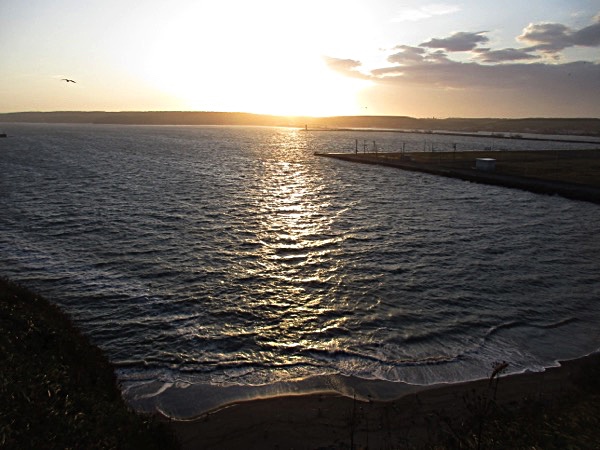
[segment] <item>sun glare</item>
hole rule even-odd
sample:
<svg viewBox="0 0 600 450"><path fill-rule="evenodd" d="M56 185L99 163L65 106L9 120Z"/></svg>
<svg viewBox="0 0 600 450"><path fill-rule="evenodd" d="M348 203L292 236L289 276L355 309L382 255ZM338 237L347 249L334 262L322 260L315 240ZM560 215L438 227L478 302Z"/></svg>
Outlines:
<svg viewBox="0 0 600 450"><path fill-rule="evenodd" d="M156 41L147 47L151 50L144 58L144 76L160 90L179 98L183 109L247 112L282 115L301 115L322 116L359 113L362 107L357 102L357 94L369 84L365 81L348 79L328 68L323 58L323 36L318 32L306 29L308 19L301 10L290 12L282 10L281 2L268 2L268 11L279 19L274 21L271 15L257 11L250 2L238 4L234 15L226 2L211 2L211 4L196 5L176 16L156 33ZM211 21L203 21L202 17L210 17Z"/></svg>

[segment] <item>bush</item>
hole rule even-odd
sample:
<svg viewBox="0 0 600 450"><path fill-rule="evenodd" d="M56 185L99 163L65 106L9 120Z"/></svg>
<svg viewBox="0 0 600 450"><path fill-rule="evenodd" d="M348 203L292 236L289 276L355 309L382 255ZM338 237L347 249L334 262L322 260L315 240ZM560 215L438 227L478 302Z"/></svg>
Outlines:
<svg viewBox="0 0 600 450"><path fill-rule="evenodd" d="M0 279L0 405L0 448L79 449L83 448L106 449L137 449L178 448L176 440L165 425L147 416L142 416L130 410L121 398L113 368L99 348L92 345L74 326L67 316L43 298L6 280Z"/></svg>

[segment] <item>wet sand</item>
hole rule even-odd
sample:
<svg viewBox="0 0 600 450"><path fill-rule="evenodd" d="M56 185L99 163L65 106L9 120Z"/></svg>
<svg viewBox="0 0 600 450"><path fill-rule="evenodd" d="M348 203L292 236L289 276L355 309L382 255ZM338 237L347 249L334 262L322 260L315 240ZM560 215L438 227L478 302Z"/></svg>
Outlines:
<svg viewBox="0 0 600 450"><path fill-rule="evenodd" d="M578 389L578 379L584 367L591 362L595 364L600 363L600 355L596 354L582 359L564 362L558 367L541 372L501 376L497 388L487 380L429 387L396 400L387 402L365 402L346 397L326 394L281 397L237 403L190 421L174 421L170 423L184 449L295 449L382 448L401 448L431 444L447 431L447 420L458 422L469 415L477 398L495 398L498 404L511 406L534 400L549 402Z"/></svg>

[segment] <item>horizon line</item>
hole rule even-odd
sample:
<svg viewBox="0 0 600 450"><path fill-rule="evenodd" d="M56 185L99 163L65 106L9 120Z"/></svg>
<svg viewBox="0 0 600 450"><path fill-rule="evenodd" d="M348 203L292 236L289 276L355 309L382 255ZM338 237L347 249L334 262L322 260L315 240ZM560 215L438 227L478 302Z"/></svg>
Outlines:
<svg viewBox="0 0 600 450"><path fill-rule="evenodd" d="M337 115L323 116L301 115L286 115L237 111L185 110L121 110L117 111L95 110L56 110L48 111L31 110L27 111L20 111L0 112L0 115L33 114L212 114L235 115L245 115L259 117L298 119L358 118L369 119L386 118L439 121L448 120L600 120L600 117L570 116L535 116L501 117L487 116L475 117L459 116L437 117L419 117L403 115L389 115L385 114L371 115Z"/></svg>

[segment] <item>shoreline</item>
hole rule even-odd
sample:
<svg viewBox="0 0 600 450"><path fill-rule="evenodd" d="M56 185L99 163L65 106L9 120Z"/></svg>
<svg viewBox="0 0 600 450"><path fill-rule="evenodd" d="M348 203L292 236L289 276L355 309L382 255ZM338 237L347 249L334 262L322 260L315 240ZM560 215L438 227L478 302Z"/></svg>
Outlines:
<svg viewBox="0 0 600 450"><path fill-rule="evenodd" d="M561 362L558 367L552 367L540 372L526 372L502 376L491 384L489 379L428 386L420 386L396 399L388 401L365 401L339 394L317 393L302 395L290 395L244 401L230 404L190 420L171 420L158 414L159 419L167 422L184 449L198 449L225 448L232 449L255 448L347 448L351 444L358 447L383 448L425 445L433 439L433 435L444 431L449 417L460 423L473 413L469 401L485 398L503 407L516 407L532 401L548 403L580 390L579 379L589 366L600 366L600 353L594 353L585 357Z"/></svg>
<svg viewBox="0 0 600 450"><path fill-rule="evenodd" d="M158 446L166 444L172 433L184 449L321 448L333 449L362 448L418 448L435 444L439 448L455 448L444 443L456 429L470 440L473 435L464 425L472 424L474 419L482 420L478 412L482 399L494 409L498 403L505 411L516 411L528 405L535 409L548 404L551 408L544 417L545 423L559 415L555 430L546 428L538 433L557 433L561 440L576 433L574 448L590 448L589 442L600 442L600 349L584 357L560 362L558 367L552 367L540 372L526 372L503 376L492 385L488 379L451 384L419 386L392 401L363 400L347 395L324 393L292 396L288 395L233 403L202 415L194 420L176 421L154 414L155 421L144 415L135 414L128 419L103 403L107 395L123 406L112 377L108 375L108 384L94 382L94 387L82 386L82 377L99 377L98 364L111 373L113 369L97 348L84 341L74 351L66 344L83 339L66 316L40 296L3 280L1 292L5 302L27 308L35 317L33 330L23 342L33 339L41 352L15 352L13 358L25 358L24 364L38 364L52 352L60 351L74 364L83 364L81 351L95 362L90 375L84 375L88 369L75 368L77 374L76 390L84 390L86 418L83 424L77 397L64 377L57 381L60 391L54 392L50 398L45 384L37 382L37 376L48 376L48 366L42 361L42 370L14 370L15 386L24 382L29 385L29 398L12 398L11 402L20 401L19 405L8 403L5 412L35 425L13 428L8 443L28 444L52 438L58 428L49 424L47 415L69 422L69 434L61 437L64 441L80 443L98 431L104 440L116 439L122 443L129 438L146 442L144 448L152 448L148 439ZM142 426L127 436L113 435L102 430L115 424L115 420L142 421ZM577 420L583 421L583 438L560 420L571 420L573 412L569 405L564 406L565 401L585 404L576 413ZM497 443L498 434L493 434L494 417L489 415L486 419L486 433ZM53 403L63 389L71 398L71 406ZM527 415L514 416L536 430L539 424ZM504 440L506 428L501 420L499 434ZM537 448L563 448L569 445L542 446ZM93 399L96 392L103 398L99 402ZM48 407L41 405L42 400L53 404ZM72 428L71 420L77 421L78 427ZM520 447L506 444L503 448ZM17 330L9 328L9 336ZM151 423L162 426L152 429ZM158 431L165 425L169 430ZM175 448L171 444L162 448Z"/></svg>
<svg viewBox="0 0 600 450"><path fill-rule="evenodd" d="M559 415L555 432L561 437L574 434L570 428L565 431L560 414L570 420L572 411L561 403L565 400L579 402L590 399L576 416L583 421L584 441L577 435L575 448L591 448L587 443L600 441L600 349L587 356L564 361L541 372L526 372L503 376L492 385L488 379L451 384L420 386L397 399L389 401L363 400L347 395L320 393L292 396L288 395L233 403L205 414L193 420L175 421L155 414L154 418L170 430L169 434L159 434L146 428L151 422L143 415L134 415L146 423L144 432L135 439L154 439L157 446L172 432L184 449L321 448L333 449L352 448L417 448L440 443L436 448L447 448L444 443L457 428L466 439L472 437L468 428L463 428L479 418L480 399L495 409L497 404L509 411L517 411L525 405L535 409L549 404L548 421ZM54 341L59 336L72 343L74 329L67 318L37 295L4 281L3 294L9 302L30 307L42 316L58 322L57 327L37 322L32 336L36 341L53 342L51 348L67 352L74 361L81 361L80 349L72 351ZM47 419L37 418L48 410L40 405L41 399L53 401L58 391L49 400L45 385L28 378L25 382L37 392L34 409L17 413L14 406L6 409L16 416L46 427L44 432L37 430L33 437L26 427L12 429L21 434L10 442L35 442L31 439L47 439L56 428L48 428ZM94 401L86 401L87 406L94 406L89 413L89 427L101 429L101 421L112 423L112 415L121 417L121 413L108 413ZM115 392L117 385L111 382L86 389L86 396L95 391ZM36 362L49 354L48 347L45 343L42 353L16 352L15 356L29 358L33 355ZM58 406L61 414L51 416L70 418L81 409ZM22 384L24 372L30 377L49 372L28 370L15 372L15 380ZM526 415L521 414L522 421L534 429L539 424ZM75 428L70 428L73 440L84 439ZM486 430L492 427L494 418L490 415L486 420ZM103 356L98 364L113 370ZM81 388L82 371L78 369L77 389ZM37 333L42 331L54 337L49 340ZM588 392L585 384L595 383L594 390ZM120 438L100 431L106 439ZM95 423L92 411L102 414ZM59 384L67 392L64 377ZM83 352L88 356L97 351L92 352L88 349ZM115 400L121 404L120 395L115 395ZM505 427L498 432L504 438ZM497 439L498 435L491 434L490 439ZM545 428L540 433L553 432ZM506 444L504 448L519 447ZM563 448L557 446L537 448ZM76 396L71 392L73 402Z"/></svg>

